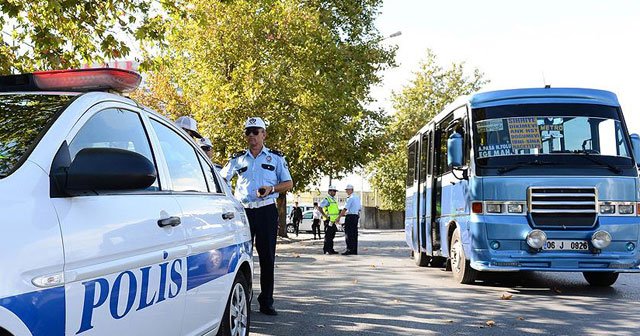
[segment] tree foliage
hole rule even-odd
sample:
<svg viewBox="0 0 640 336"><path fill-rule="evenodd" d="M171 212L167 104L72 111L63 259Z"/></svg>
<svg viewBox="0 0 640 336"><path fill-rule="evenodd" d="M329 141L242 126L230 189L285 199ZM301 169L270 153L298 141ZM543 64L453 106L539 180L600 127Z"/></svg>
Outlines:
<svg viewBox="0 0 640 336"><path fill-rule="evenodd" d="M404 209L405 197L405 183L407 168L406 144L409 139L447 105L460 96L468 94L478 90L488 82L480 71L476 69L469 74L464 63L453 63L448 69L439 65L437 57L432 51L428 49L424 60L420 63L419 68L413 75L413 79L399 93L395 92L392 97L393 106L396 112L391 122L386 129L385 135L387 143L386 152L368 165L367 169L372 173L371 184L378 192L382 209L400 210Z"/></svg>
<svg viewBox="0 0 640 336"><path fill-rule="evenodd" d="M380 45L381 37L373 24L382 0L341 1L337 0L242 0L224 1L192 0L185 3L180 12L175 12L166 23L166 47L157 48L149 76L147 91L139 91L136 96L141 102L164 111L172 118L182 115L191 115L198 121L201 132L212 139L215 162L225 163L231 153L246 147L243 131L244 121L251 116L262 116L268 123L267 146L285 152L297 190L302 190L325 174L335 176L361 166L373 157L381 148L380 135L387 120L383 112L366 108L371 86L380 82L380 70L393 64L394 50Z"/></svg>
<svg viewBox="0 0 640 336"><path fill-rule="evenodd" d="M0 37L0 73L25 72L36 70L61 69L77 67L83 62L89 63L124 57L130 53L132 40L142 41L161 37L160 10L171 12L175 9L175 5L167 2L163 6L152 0L103 0L97 1L75 0L0 0L0 26L2 30Z"/></svg>

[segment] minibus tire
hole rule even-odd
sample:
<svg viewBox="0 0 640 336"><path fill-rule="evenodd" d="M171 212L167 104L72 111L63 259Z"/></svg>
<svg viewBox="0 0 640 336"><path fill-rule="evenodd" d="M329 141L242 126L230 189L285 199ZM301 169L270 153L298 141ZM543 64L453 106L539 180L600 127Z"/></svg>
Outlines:
<svg viewBox="0 0 640 336"><path fill-rule="evenodd" d="M451 240L450 249L451 268L453 275L455 281L461 284L470 284L474 283L478 276L478 272L470 266L470 262L467 258L462 245L459 227L454 230Z"/></svg>
<svg viewBox="0 0 640 336"><path fill-rule="evenodd" d="M430 257L424 252L423 252L418 251L414 252L414 261L416 265L420 267L424 267L428 266L430 261Z"/></svg>
<svg viewBox="0 0 640 336"><path fill-rule="evenodd" d="M602 287L607 287L612 285L618 280L619 273L611 272L582 272L585 279L591 286Z"/></svg>
<svg viewBox="0 0 640 336"><path fill-rule="evenodd" d="M251 301L250 291L248 282L242 272L239 271L236 276L233 283L226 306L224 314L221 321L217 336L248 336L249 334L250 323ZM241 286L244 293L244 297L246 310L246 327L244 333L238 334L232 333L232 326L230 312L230 308L232 304L233 295L237 285Z"/></svg>

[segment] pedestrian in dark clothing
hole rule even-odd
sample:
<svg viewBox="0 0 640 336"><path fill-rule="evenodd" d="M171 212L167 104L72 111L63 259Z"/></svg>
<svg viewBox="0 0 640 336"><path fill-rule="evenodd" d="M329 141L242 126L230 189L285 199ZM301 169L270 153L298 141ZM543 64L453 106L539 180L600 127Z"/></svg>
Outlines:
<svg viewBox="0 0 640 336"><path fill-rule="evenodd" d="M293 224L295 228L295 233L297 237L299 234L299 227L303 217L302 208L298 206L298 201L297 203L296 201L291 214Z"/></svg>

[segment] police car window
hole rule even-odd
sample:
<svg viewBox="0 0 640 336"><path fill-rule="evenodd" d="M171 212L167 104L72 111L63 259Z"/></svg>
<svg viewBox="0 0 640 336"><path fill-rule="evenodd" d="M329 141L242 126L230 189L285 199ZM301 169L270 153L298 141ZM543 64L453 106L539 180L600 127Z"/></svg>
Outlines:
<svg viewBox="0 0 640 336"><path fill-rule="evenodd" d="M152 120L152 125L160 142L162 151L164 155L168 168L174 191L195 192L208 192L207 184L195 150L185 139L166 126L155 120Z"/></svg>
<svg viewBox="0 0 640 336"><path fill-rule="evenodd" d="M199 155L198 154L198 159L199 159L207 181L209 187L209 191L213 193L222 193L222 190L214 174L213 169L209 164L205 162L203 158Z"/></svg>
<svg viewBox="0 0 640 336"><path fill-rule="evenodd" d="M57 113L67 106L76 96L70 95L17 94L0 95L0 178L7 176L16 169L47 130L49 125L54 121Z"/></svg>
<svg viewBox="0 0 640 336"><path fill-rule="evenodd" d="M148 138L140 117L138 113L126 110L112 108L100 111L93 115L81 128L69 145L69 149L72 160L81 149L88 148L117 148L131 151L142 155L151 161L155 163L151 150ZM159 183L157 179L147 190L159 190Z"/></svg>

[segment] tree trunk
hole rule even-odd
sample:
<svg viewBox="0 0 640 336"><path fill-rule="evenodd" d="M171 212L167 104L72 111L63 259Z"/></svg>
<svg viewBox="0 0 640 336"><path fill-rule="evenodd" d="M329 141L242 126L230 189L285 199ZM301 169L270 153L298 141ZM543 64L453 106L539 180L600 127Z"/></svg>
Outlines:
<svg viewBox="0 0 640 336"><path fill-rule="evenodd" d="M277 199L278 219L279 223L278 228L278 236L287 238L288 237L286 229L286 222L287 218L286 207L286 193L280 193Z"/></svg>

